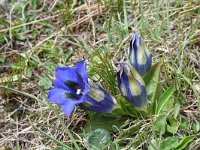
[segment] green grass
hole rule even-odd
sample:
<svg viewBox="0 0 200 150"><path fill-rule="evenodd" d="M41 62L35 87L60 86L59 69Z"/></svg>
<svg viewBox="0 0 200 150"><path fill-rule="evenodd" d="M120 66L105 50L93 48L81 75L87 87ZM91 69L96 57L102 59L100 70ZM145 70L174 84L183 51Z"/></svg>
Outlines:
<svg viewBox="0 0 200 150"><path fill-rule="evenodd" d="M160 115L153 115L146 117L139 113L137 118L128 117L124 120L123 125L116 123L113 119L105 128L109 130L112 136L112 140L107 144L105 149L158 149L162 150L167 149L186 149L197 150L200 146L200 92L198 87L200 86L200 70L199 65L200 59L199 48L200 22L199 18L200 12L200 2L189 0L181 1L141 1L129 0L125 1L101 0L89 3L84 1L78 1L74 3L62 1L41 1L37 0L25 1L20 0L16 1L11 0L0 3L0 97L0 111L3 115L0 118L2 124L0 130L0 148L9 149L37 149L41 148L52 149L80 149L84 147L88 147L87 138L88 133L84 126L89 121L89 117L93 116L101 118L95 114L76 109L71 116L70 119L66 119L57 106L53 107L45 101L44 97L52 85L56 66L71 66L77 61L81 59L87 58L89 62L88 69L88 73L91 79L102 84L102 86L114 95L119 93L115 79L115 76L118 64L126 59L130 36L133 31L138 31L148 46L153 56L153 65L160 61L165 61L160 77L161 91L171 91L167 88L174 86L175 90L167 102L163 101L164 105L155 103L155 108L161 105L163 110L168 110L164 113L158 108ZM16 123L15 118L18 118Z"/></svg>

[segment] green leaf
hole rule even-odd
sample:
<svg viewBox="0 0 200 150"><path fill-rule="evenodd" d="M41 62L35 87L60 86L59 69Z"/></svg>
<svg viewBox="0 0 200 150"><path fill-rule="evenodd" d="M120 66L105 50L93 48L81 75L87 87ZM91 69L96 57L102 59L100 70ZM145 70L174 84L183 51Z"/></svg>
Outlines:
<svg viewBox="0 0 200 150"><path fill-rule="evenodd" d="M126 120L126 118L122 118L121 116L111 116L111 114L107 115L105 114L101 115L103 114L92 114L84 127L85 132L89 132L97 128L103 128L110 131L114 130L113 126L120 127Z"/></svg>
<svg viewBox="0 0 200 150"><path fill-rule="evenodd" d="M167 131L173 134L175 134L177 132L178 128L178 123L174 117L170 116L168 116L167 119Z"/></svg>
<svg viewBox="0 0 200 150"><path fill-rule="evenodd" d="M147 93L149 98L152 102L153 106L152 110L155 110L156 108L156 101L160 96L160 92L161 94L160 89L161 89L160 86L159 82L160 78L161 66L162 68L163 62L159 62L157 63L151 67L151 68L144 77L144 79L143 77L146 87Z"/></svg>
<svg viewBox="0 0 200 150"><path fill-rule="evenodd" d="M161 143L160 148L160 150L171 150L175 148L178 144L179 140L177 138L173 137L168 137Z"/></svg>
<svg viewBox="0 0 200 150"><path fill-rule="evenodd" d="M39 86L44 88L45 89L50 89L52 86L52 82L49 78L45 77L40 77L40 79L38 83Z"/></svg>
<svg viewBox="0 0 200 150"><path fill-rule="evenodd" d="M15 38L21 41L23 41L27 39L27 36L25 34L21 33L17 33L15 36L17 37Z"/></svg>
<svg viewBox="0 0 200 150"><path fill-rule="evenodd" d="M6 40L6 35L4 33L0 33L0 42L5 42Z"/></svg>
<svg viewBox="0 0 200 150"><path fill-rule="evenodd" d="M180 111L180 104L178 103L176 103L174 109L174 118L176 119Z"/></svg>
<svg viewBox="0 0 200 150"><path fill-rule="evenodd" d="M172 86L165 91L165 92L160 98L158 102L158 104L156 110L156 114L159 115L165 105L169 99L170 97L173 93L175 89L174 86Z"/></svg>
<svg viewBox="0 0 200 150"><path fill-rule="evenodd" d="M87 144L88 142L89 150L103 150L106 146L111 140L111 136L109 132L107 130L103 129L97 129L95 130L90 133L89 134L86 138Z"/></svg>
<svg viewBox="0 0 200 150"><path fill-rule="evenodd" d="M8 27L10 25L8 21L5 19L1 17L0 18L0 24L4 26L4 27Z"/></svg>
<svg viewBox="0 0 200 150"><path fill-rule="evenodd" d="M5 61L5 57L4 57L0 55L0 63L4 63Z"/></svg>
<svg viewBox="0 0 200 150"><path fill-rule="evenodd" d="M179 127L181 130L185 130L189 128L188 127L190 124L188 119L181 117L181 122L179 126Z"/></svg>
<svg viewBox="0 0 200 150"><path fill-rule="evenodd" d="M156 150L157 144L155 139L152 139L149 143L148 150Z"/></svg>
<svg viewBox="0 0 200 150"><path fill-rule="evenodd" d="M27 68L26 71L26 75L29 79L32 75L32 69L31 68Z"/></svg>
<svg viewBox="0 0 200 150"><path fill-rule="evenodd" d="M134 108L123 96L119 95L115 97L117 102L121 107L122 111L122 114L120 115L128 115L135 118L139 118L137 117L141 115L144 117L147 117L148 115L146 111L146 110L145 106L144 108Z"/></svg>
<svg viewBox="0 0 200 150"><path fill-rule="evenodd" d="M156 131L162 135L163 133L164 135L166 128L165 130L166 126L166 120L167 116L165 115L160 115L156 118L155 127L155 131Z"/></svg>
<svg viewBox="0 0 200 150"><path fill-rule="evenodd" d="M189 143L190 142L191 142L194 137L195 136L188 136L186 137L180 141L177 147L176 146L176 150L181 150L186 148L186 147Z"/></svg>
<svg viewBox="0 0 200 150"><path fill-rule="evenodd" d="M169 113L168 112L174 109L174 98L172 97L170 97L168 101L167 101L163 107L161 112L165 113Z"/></svg>
<svg viewBox="0 0 200 150"><path fill-rule="evenodd" d="M194 131L198 133L200 130L200 122L196 120L192 123L192 127Z"/></svg>

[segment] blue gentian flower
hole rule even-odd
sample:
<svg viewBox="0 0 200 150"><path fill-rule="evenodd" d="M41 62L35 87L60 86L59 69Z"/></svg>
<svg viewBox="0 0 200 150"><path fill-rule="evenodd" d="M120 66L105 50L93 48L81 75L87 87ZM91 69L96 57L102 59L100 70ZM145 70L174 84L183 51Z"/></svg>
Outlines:
<svg viewBox="0 0 200 150"><path fill-rule="evenodd" d="M50 89L49 93L48 94L48 99L52 102L59 104L61 106L61 110L65 113L66 117L67 115L68 117L75 107L77 105L83 102L84 101L87 94L90 90L90 88L88 82L88 78L86 70L86 66L83 60L79 62L77 62L74 68L68 67L58 67L56 70L56 74L55 72L56 79L54 82L54 88Z"/></svg>
<svg viewBox="0 0 200 150"><path fill-rule="evenodd" d="M132 35L130 43L129 53L128 54L128 58L130 62L138 72L141 76L144 76L146 73L151 67L152 60L152 56L149 51L145 44L143 43L141 37L136 33L138 32L134 32Z"/></svg>
<svg viewBox="0 0 200 150"><path fill-rule="evenodd" d="M106 91L101 87L100 86L93 83L90 83L90 85L91 91L87 94L85 102L84 102L80 105L81 107L86 109L90 111L99 112L110 112L112 110L116 103L115 99Z"/></svg>
<svg viewBox="0 0 200 150"><path fill-rule="evenodd" d="M145 84L142 78L136 70L132 65L126 63L122 63L120 66L120 70L117 74L118 84L118 86L123 97L124 96L133 106L137 107L141 107L144 106L147 101L147 95L146 91Z"/></svg>
<svg viewBox="0 0 200 150"><path fill-rule="evenodd" d="M107 112L111 111L115 104L115 101L113 97L101 87L98 85L92 83L88 84L88 78L86 68L84 61L79 61L81 62L77 62L74 68L68 67L58 67L55 74L56 78L54 82L54 88L50 89L50 90L48 94L48 99L52 102L59 104L61 106L61 110L65 113L66 116L70 116L70 115L73 110L77 105L90 111L99 112Z"/></svg>

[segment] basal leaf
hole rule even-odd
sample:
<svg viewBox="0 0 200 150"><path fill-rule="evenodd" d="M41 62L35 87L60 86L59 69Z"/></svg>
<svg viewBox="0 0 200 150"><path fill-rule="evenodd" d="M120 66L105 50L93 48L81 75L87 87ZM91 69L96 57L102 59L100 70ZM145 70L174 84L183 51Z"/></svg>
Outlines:
<svg viewBox="0 0 200 150"><path fill-rule="evenodd" d="M90 133L89 134L86 138L87 143L89 148L87 149L92 150L103 150L106 146L111 140L111 136L109 132L107 130L103 129L97 129L95 130Z"/></svg>
<svg viewBox="0 0 200 150"><path fill-rule="evenodd" d="M147 94L149 98L149 100L151 100L153 104L153 106L152 110L155 110L156 106L156 101L159 97L161 92L159 90L162 88L159 88L160 83L159 83L161 68L163 64L163 62L159 62L157 63L151 67L151 68L144 77L144 81L146 86Z"/></svg>
<svg viewBox="0 0 200 150"><path fill-rule="evenodd" d="M168 137L161 143L160 148L162 150L171 150L175 148L178 144L179 140L175 137Z"/></svg>
<svg viewBox="0 0 200 150"><path fill-rule="evenodd" d="M174 111L173 115L174 113L174 118L178 118L177 117L180 111L180 104L178 103L176 103L174 107Z"/></svg>
<svg viewBox="0 0 200 150"><path fill-rule="evenodd" d="M192 125L193 130L198 133L200 130L200 122L196 120L195 120Z"/></svg>
<svg viewBox="0 0 200 150"><path fill-rule="evenodd" d="M167 116L165 115L160 115L156 118L155 127L155 131L156 131L161 134L164 134L166 129L165 130L166 126L166 120Z"/></svg>
<svg viewBox="0 0 200 150"><path fill-rule="evenodd" d="M190 142L191 142L194 137L195 136L188 136L186 137L180 141L177 147L176 146L176 150L181 150L186 148L186 147L189 143Z"/></svg>
<svg viewBox="0 0 200 150"><path fill-rule="evenodd" d="M113 126L120 127L125 122L126 118L122 118L121 116L115 116L99 114L93 114L95 115L91 115L89 120L87 122L84 128L84 129L86 133L98 128L103 128L110 131L114 130L113 127Z"/></svg>
<svg viewBox="0 0 200 150"><path fill-rule="evenodd" d="M173 117L172 116L168 116L167 119L167 131L173 134L175 134L177 132L178 128L178 124L177 120Z"/></svg>
<svg viewBox="0 0 200 150"><path fill-rule="evenodd" d="M156 110L156 114L159 115L165 105L169 99L170 97L173 93L175 88L173 87L175 86L172 86L165 91L165 92L160 98L157 105Z"/></svg>

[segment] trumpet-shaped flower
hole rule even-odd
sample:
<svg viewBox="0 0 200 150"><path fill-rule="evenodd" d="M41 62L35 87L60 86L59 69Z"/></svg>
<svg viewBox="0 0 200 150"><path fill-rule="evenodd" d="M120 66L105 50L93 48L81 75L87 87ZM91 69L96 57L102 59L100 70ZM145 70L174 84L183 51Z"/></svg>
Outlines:
<svg viewBox="0 0 200 150"><path fill-rule="evenodd" d="M128 58L130 62L138 72L141 76L145 75L145 74L151 67L152 57L148 49L142 41L141 37L136 33L138 32L134 32L131 38L129 51L128 56Z"/></svg>
<svg viewBox="0 0 200 150"><path fill-rule="evenodd" d="M90 86L88 83L88 78L86 68L84 61L79 61L81 62L77 62L74 68L70 67L58 67L55 74L56 78L54 82L54 87L49 91L48 96L49 101L52 102L59 104L61 106L61 110L65 113L66 116L70 116L71 112L72 112L76 105L85 106L83 107L91 111L100 112L106 112L110 111L113 107L114 105L114 101L112 97L105 90L99 86Z"/></svg>
<svg viewBox="0 0 200 150"><path fill-rule="evenodd" d="M48 99L52 102L56 103L60 105L62 110L65 114L68 117L78 103L79 104L83 102L86 96L86 95L90 90L90 88L88 82L88 78L86 70L86 66L84 62L82 61L79 62L77 62L74 68L68 67L59 67L57 68L55 73L56 79L54 82L54 88L51 89L48 94Z"/></svg>
<svg viewBox="0 0 200 150"><path fill-rule="evenodd" d="M117 73L118 85L119 88L122 95L123 96L134 106L136 107L140 107L144 106L147 101L147 95L145 86L144 82L142 78L135 69L132 65L126 63L122 63L120 67L121 67L119 72Z"/></svg>

